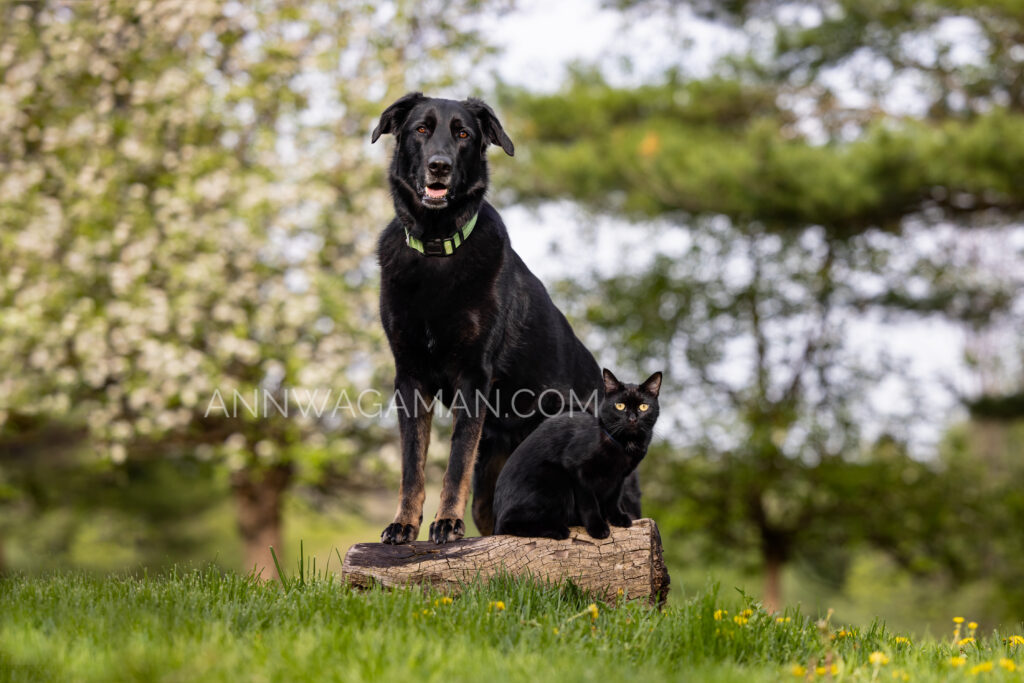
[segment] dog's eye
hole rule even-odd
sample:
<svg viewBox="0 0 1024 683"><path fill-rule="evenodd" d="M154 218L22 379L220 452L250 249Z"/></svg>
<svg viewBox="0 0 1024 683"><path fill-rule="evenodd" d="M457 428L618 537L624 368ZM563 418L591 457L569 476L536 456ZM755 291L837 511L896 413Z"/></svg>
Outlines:
<svg viewBox="0 0 1024 683"><path fill-rule="evenodd" d="M464 129L459 131L458 136L459 138L464 139L468 138L470 133L466 130Z"/></svg>
<svg viewBox="0 0 1024 683"><path fill-rule="evenodd" d="M643 412L648 410L650 405L643 403L638 406L640 411Z"/></svg>
<svg viewBox="0 0 1024 683"><path fill-rule="evenodd" d="M623 403L617 403L616 402L615 407L617 410L621 411L625 409L625 404Z"/></svg>
<svg viewBox="0 0 1024 683"><path fill-rule="evenodd" d="M421 134L425 134L428 132L426 127L424 126L419 126L416 130L416 132Z"/></svg>

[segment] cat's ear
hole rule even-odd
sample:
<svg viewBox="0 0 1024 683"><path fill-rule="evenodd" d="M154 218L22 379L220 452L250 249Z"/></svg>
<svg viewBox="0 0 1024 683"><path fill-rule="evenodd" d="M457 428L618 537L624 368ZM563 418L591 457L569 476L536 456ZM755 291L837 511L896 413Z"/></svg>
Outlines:
<svg viewBox="0 0 1024 683"><path fill-rule="evenodd" d="M604 368L603 373L604 389L606 395L622 390L623 386L610 370Z"/></svg>
<svg viewBox="0 0 1024 683"><path fill-rule="evenodd" d="M382 134L397 134L411 111L417 104L426 99L421 92L412 92L401 97L388 107L382 114L378 124L372 133L371 143L375 143Z"/></svg>
<svg viewBox="0 0 1024 683"><path fill-rule="evenodd" d="M659 395L662 381L662 374L660 371L654 373L640 385L640 390L656 397Z"/></svg>

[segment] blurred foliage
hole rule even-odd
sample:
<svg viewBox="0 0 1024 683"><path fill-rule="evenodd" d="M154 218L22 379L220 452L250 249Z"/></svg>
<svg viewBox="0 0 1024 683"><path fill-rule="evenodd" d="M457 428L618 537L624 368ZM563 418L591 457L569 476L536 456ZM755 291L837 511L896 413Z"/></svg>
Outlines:
<svg viewBox="0 0 1024 683"><path fill-rule="evenodd" d="M70 424L41 421L32 426L24 424L20 442L6 441L6 456L0 471L0 505L4 505L0 525L4 556L11 566L38 571L53 571L75 566L100 571L141 567L169 567L180 561L201 562L217 556L223 562L232 553L207 525L211 512L224 506L227 482L210 462L203 463L191 458L148 461L131 460L119 466L83 457L87 447L82 428Z"/></svg>
<svg viewBox="0 0 1024 683"><path fill-rule="evenodd" d="M602 81L578 80L559 96L523 95L515 100L527 134L545 144L530 146L531 172L514 176L521 194L535 199L571 196L600 209L648 217L674 212L724 214L741 221L757 221L774 230L794 230L810 224L826 226L831 236L847 236L878 229L897 231L909 212L926 210L956 215L989 209L1016 212L1024 208L1024 191L1014 175L1024 167L1024 122L1004 108L994 109L971 120L929 121L878 119L851 143L811 144L799 134L795 115L774 106L779 90L722 79L680 83L673 74L664 84L629 90L613 89Z"/></svg>
<svg viewBox="0 0 1024 683"><path fill-rule="evenodd" d="M505 87L502 100L515 116L527 168L508 178L521 200L570 199L597 211L653 222L646 238L656 243L666 231L679 231L645 271L595 276L561 287L623 364L647 371L667 367L674 402L683 406L681 450L664 447L645 463L645 489L656 517L681 550L719 561L727 557L767 572L766 599L777 602L780 569L791 561L838 589L861 548L878 547L912 575L940 577L952 584L995 575L1012 605L989 606L1003 615L1024 605L1017 590L1024 553L1000 521L1017 512L1002 484L974 465L944 459L922 464L908 455L906 445L914 420L936 420L915 407L888 422L872 403L877 388L906 367L851 342L855 320L936 315L976 330L1015 311L1024 272L987 269L975 259L965 234L999 242L1024 213L1024 101L1020 97L1020 40L1024 19L1019 3L719 3L642 1L614 3L628 11L671 13L689 11L749 31L750 53L728 56L707 79L687 77L684 53L658 84L615 86L598 70L578 68L561 92L546 95ZM913 85L913 111L894 111L893 91L903 78ZM956 46L969 54L972 66L950 60ZM868 442L866 429L885 424L889 432Z"/></svg>

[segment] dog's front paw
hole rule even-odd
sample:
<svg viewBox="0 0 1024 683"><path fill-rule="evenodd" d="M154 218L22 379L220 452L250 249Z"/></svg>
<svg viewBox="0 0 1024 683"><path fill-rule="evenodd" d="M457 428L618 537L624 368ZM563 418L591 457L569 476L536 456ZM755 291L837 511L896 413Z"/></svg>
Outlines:
<svg viewBox="0 0 1024 683"><path fill-rule="evenodd" d="M465 533L465 527L462 519L446 519L438 519L431 523L429 530L429 539L438 544L443 544L457 540L463 537Z"/></svg>
<svg viewBox="0 0 1024 683"><path fill-rule="evenodd" d="M610 527L602 521L600 525L594 524L586 527L588 535L596 539L602 539L607 538L610 534Z"/></svg>
<svg viewBox="0 0 1024 683"><path fill-rule="evenodd" d="M387 544L403 544L415 541L418 534L418 528L410 524L404 524L395 522L387 526L381 535L381 542Z"/></svg>
<svg viewBox="0 0 1024 683"><path fill-rule="evenodd" d="M629 528L632 526L632 519L625 513L620 511L616 511L608 515L608 520L609 524L616 527Z"/></svg>

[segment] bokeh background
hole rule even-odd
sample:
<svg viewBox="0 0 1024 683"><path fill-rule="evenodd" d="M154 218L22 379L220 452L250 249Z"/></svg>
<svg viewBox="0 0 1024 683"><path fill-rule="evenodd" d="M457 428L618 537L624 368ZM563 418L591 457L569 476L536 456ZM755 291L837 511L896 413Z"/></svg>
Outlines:
<svg viewBox="0 0 1024 683"><path fill-rule="evenodd" d="M895 628L944 634L951 615L964 614L988 628L1015 625L1024 609L1024 301L1024 3L1013 0L899 0L528 2L476 0L426 1L1 0L0 5L0 571L155 572L181 563L274 573L267 546L290 568L300 550L336 567L349 544L377 539L396 502L398 455L394 420L344 407L366 389L388 393L393 367L376 315L375 237L392 215L384 171L391 141L371 147L368 135L384 106L411 89L454 98L481 95L495 106L518 150L514 159L492 154L492 199L507 220L514 244L601 362L628 379L666 371L658 438L641 470L647 513L660 524L678 599L712 578L779 607L836 608L836 620L865 625L878 615ZM440 482L451 421L436 422L427 480ZM265 399L292 396L288 417Z"/></svg>

